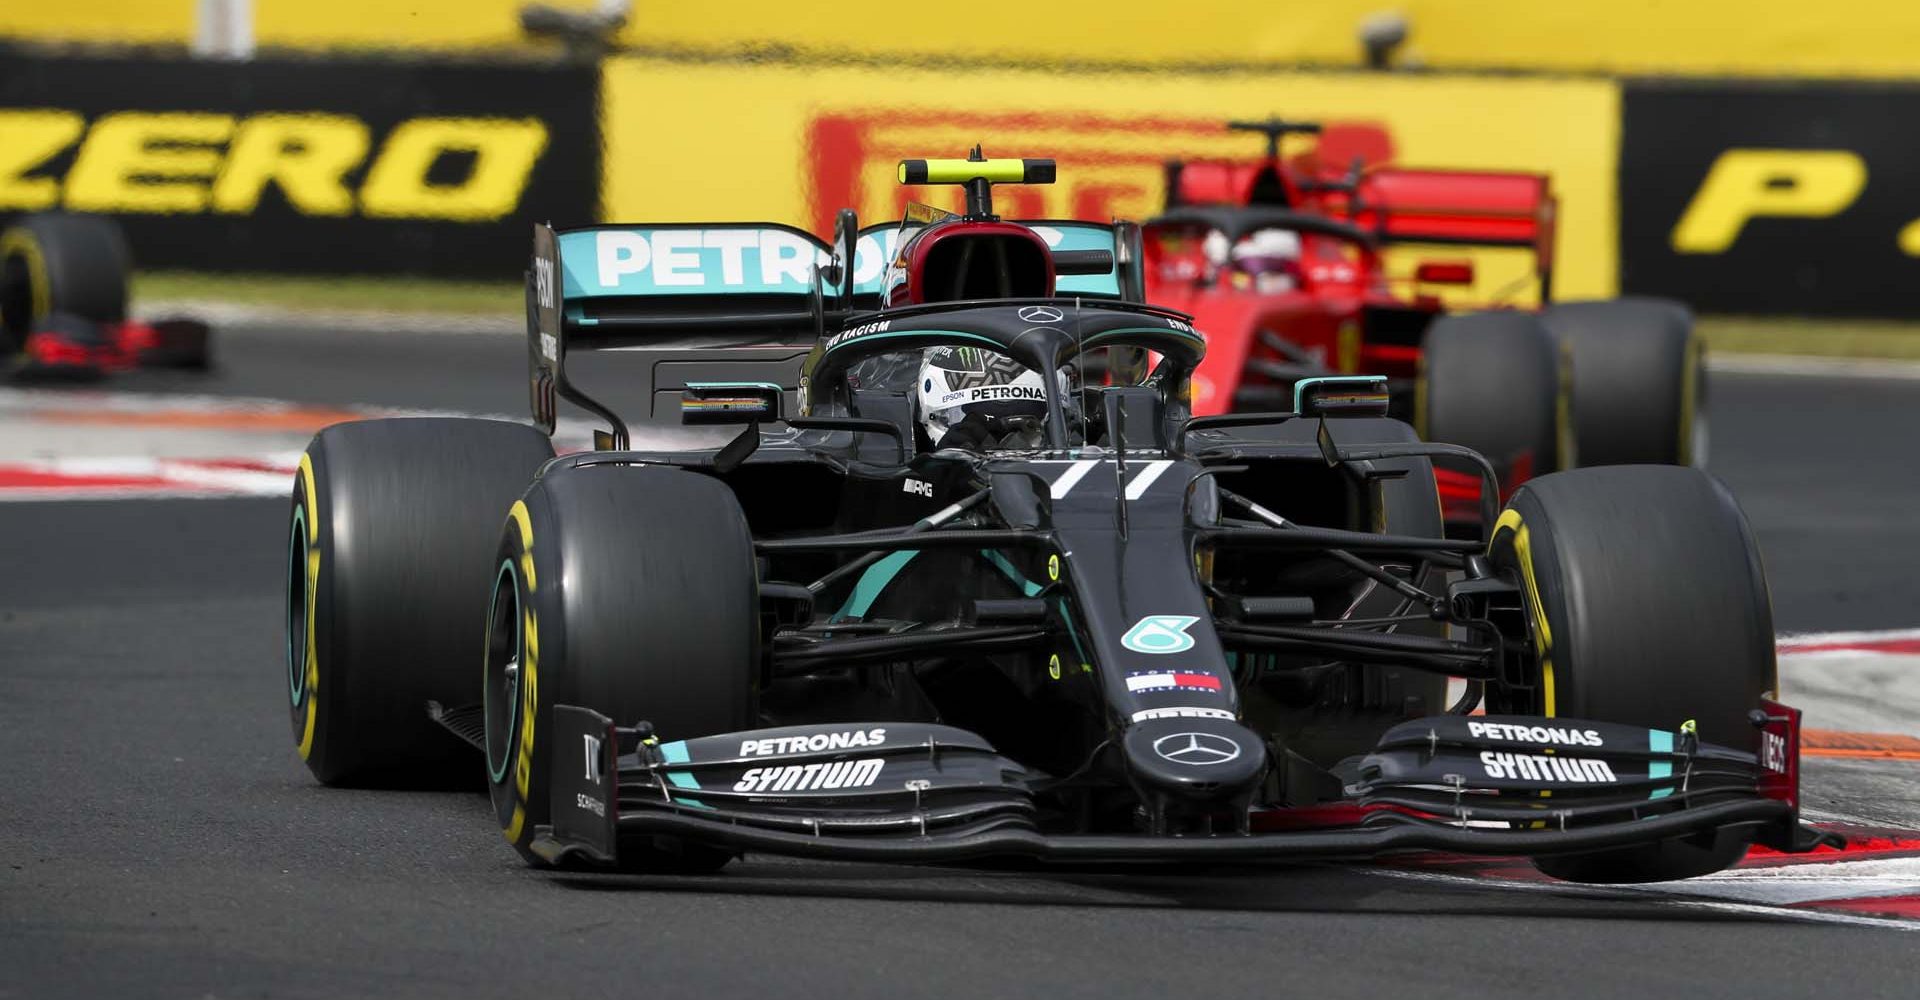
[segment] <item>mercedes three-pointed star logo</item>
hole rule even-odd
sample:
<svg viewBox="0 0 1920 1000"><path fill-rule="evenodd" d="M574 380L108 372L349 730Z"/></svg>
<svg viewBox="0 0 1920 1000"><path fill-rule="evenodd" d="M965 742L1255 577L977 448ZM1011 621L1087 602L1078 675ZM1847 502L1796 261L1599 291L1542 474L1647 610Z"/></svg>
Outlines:
<svg viewBox="0 0 1920 1000"><path fill-rule="evenodd" d="M1061 322L1064 318L1064 314L1060 309L1049 306L1030 306L1019 309L1018 316L1022 321L1036 324L1055 323Z"/></svg>
<svg viewBox="0 0 1920 1000"><path fill-rule="evenodd" d="M1209 733L1183 732L1160 737L1153 742L1155 754L1171 762L1195 766L1206 766L1225 763L1238 757L1242 751L1236 741L1226 737Z"/></svg>

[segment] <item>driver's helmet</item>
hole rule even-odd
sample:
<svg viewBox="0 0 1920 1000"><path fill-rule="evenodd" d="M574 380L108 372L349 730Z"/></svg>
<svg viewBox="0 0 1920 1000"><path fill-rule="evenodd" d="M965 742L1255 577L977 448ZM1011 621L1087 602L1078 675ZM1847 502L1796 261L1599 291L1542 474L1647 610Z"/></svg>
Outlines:
<svg viewBox="0 0 1920 1000"><path fill-rule="evenodd" d="M1297 232L1279 229L1262 229L1242 239L1232 247L1231 255L1237 270L1252 277L1257 290L1265 295L1291 290L1297 283L1302 252L1301 239Z"/></svg>
<svg viewBox="0 0 1920 1000"><path fill-rule="evenodd" d="M919 418L929 440L938 446L951 430L969 417L983 417L998 433L1009 421L1037 426L1046 414L1045 382L1040 374L1002 354L969 346L940 346L925 351L918 378Z"/></svg>

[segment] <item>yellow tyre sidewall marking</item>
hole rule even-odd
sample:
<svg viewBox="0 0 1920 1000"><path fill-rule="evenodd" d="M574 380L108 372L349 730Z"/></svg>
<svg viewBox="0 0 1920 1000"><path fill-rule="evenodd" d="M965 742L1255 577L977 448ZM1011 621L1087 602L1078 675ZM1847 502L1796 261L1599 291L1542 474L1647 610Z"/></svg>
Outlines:
<svg viewBox="0 0 1920 1000"><path fill-rule="evenodd" d="M0 235L0 261L15 253L23 258L28 272L31 297L31 318L36 320L52 312L51 287L48 282L44 257L40 244L31 232L23 228L17 228Z"/></svg>
<svg viewBox="0 0 1920 1000"><path fill-rule="evenodd" d="M1574 421L1576 402L1573 398L1573 368L1575 361L1572 340L1568 339L1560 342L1556 351L1557 367L1557 382L1555 398L1554 427L1558 470L1566 470L1578 467L1577 434Z"/></svg>
<svg viewBox="0 0 1920 1000"><path fill-rule="evenodd" d="M508 843L519 844L525 830L527 806L530 800L530 787L536 731L536 712L538 705L538 626L531 596L537 591L533 554L534 544L530 513L523 501L516 501L510 511L509 522L517 526L521 548L519 564L527 598L523 601L520 726L516 741L516 758L514 768L514 790L517 799L510 820L502 830Z"/></svg>
<svg viewBox="0 0 1920 1000"><path fill-rule="evenodd" d="M1554 669L1552 660L1553 644L1551 630L1537 584L1535 568L1531 553L1530 530L1517 510L1509 508L1498 517L1489 550L1496 546L1504 533L1511 533L1516 557L1524 584L1524 599L1532 621L1535 650L1541 666L1544 715L1550 718L1557 715Z"/></svg>
<svg viewBox="0 0 1920 1000"><path fill-rule="evenodd" d="M1704 343L1690 328L1683 352L1683 363L1677 451L1678 465L1691 466L1695 463L1693 426L1698 403L1698 370L1703 361Z"/></svg>
<svg viewBox="0 0 1920 1000"><path fill-rule="evenodd" d="M305 674L303 698L305 702L305 717L298 750L303 761L310 758L315 737L318 709L319 671L316 638L316 614L322 556L317 540L319 517L313 467L309 454L303 453L300 459L298 477L303 490L306 510L305 565L306 587L306 628L303 670Z"/></svg>

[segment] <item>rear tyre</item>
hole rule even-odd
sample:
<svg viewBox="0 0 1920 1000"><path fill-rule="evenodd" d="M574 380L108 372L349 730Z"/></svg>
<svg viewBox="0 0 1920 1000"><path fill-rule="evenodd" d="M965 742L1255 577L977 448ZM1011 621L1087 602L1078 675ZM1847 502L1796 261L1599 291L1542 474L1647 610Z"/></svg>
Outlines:
<svg viewBox="0 0 1920 1000"><path fill-rule="evenodd" d="M1777 685L1769 595L1760 558L1745 516L1720 482L1697 470L1656 465L1577 470L1543 477L1520 487L1498 521L1490 543L1490 560L1522 581L1534 655L1539 665L1538 688L1493 709L1613 722L1673 731L1693 719L1703 740L1753 752L1759 739L1746 715ZM1695 876L1728 867L1745 854L1746 839L1725 834L1625 849L1535 859L1540 871L1570 881L1611 883L1657 881Z"/></svg>
<svg viewBox="0 0 1920 1000"><path fill-rule="evenodd" d="M608 464L552 468L512 508L490 573L494 583L484 676L487 764L492 798L505 839L531 864L543 863L530 849L537 827L550 823L552 707L563 703L589 708L625 726L648 721L662 742L752 728L752 688L758 657L758 589L752 541L744 515L729 488L713 477L676 469ZM658 838L620 843L622 865L645 871L711 872L730 860L732 852Z"/></svg>
<svg viewBox="0 0 1920 1000"><path fill-rule="evenodd" d="M1574 436L1581 465L1644 464L1705 465L1707 424L1702 341L1694 334L1691 311L1677 302L1649 297L1570 303L1550 307L1541 317L1549 330L1569 351L1572 362Z"/></svg>
<svg viewBox="0 0 1920 1000"><path fill-rule="evenodd" d="M57 213L27 216L0 233L0 345L8 353L17 352L36 323L57 312L99 324L113 324L125 320L131 259L121 228L109 218Z"/></svg>
<svg viewBox="0 0 1920 1000"><path fill-rule="evenodd" d="M443 785L476 775L471 751L427 717L428 699L455 707L481 701L473 667L480 649L476 627L485 609L501 515L553 455L548 439L527 426L492 420L422 418L365 421L335 425L317 434L300 461L292 504L287 587L288 678L293 736L301 757L323 784Z"/></svg>
<svg viewBox="0 0 1920 1000"><path fill-rule="evenodd" d="M1570 465L1573 449L1568 418L1565 367L1557 346L1537 317L1520 312L1490 312L1440 317L1427 329L1415 393L1415 426L1425 440L1468 446L1488 458L1499 472L1503 493L1525 479Z"/></svg>

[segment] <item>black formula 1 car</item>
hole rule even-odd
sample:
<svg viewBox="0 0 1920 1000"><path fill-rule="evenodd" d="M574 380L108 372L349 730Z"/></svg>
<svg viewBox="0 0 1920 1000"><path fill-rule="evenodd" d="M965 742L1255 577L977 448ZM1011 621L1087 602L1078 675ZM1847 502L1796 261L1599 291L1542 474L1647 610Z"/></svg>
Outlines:
<svg viewBox="0 0 1920 1000"><path fill-rule="evenodd" d="M997 220L991 185L1051 180L1051 160L904 162L902 181L966 184L965 216L915 211L884 241L842 212L833 244L774 224L536 227L528 294L532 413L550 434L559 397L606 418L594 450L557 457L538 429L501 421L420 418L340 424L318 434L299 465L291 513L287 612L291 725L300 754L323 783L412 782L485 770L503 836L528 862L704 872L745 851L880 861L1362 858L1411 849L1528 856L1548 874L1588 881L1667 880L1725 868L1756 842L1795 852L1824 841L1797 818L1798 713L1777 703L1769 599L1750 529L1724 486L1695 468L1621 466L1543 475L1481 519L1489 539L1447 538L1430 461L1446 455L1494 473L1477 453L1420 440L1390 418L1382 379L1344 376L1300 382L1291 412L1190 417L1187 386L1206 344L1184 315L1140 303L1138 232L1125 225ZM627 423L567 377L581 351L657 351L643 416L714 437L684 450L633 450Z"/></svg>

